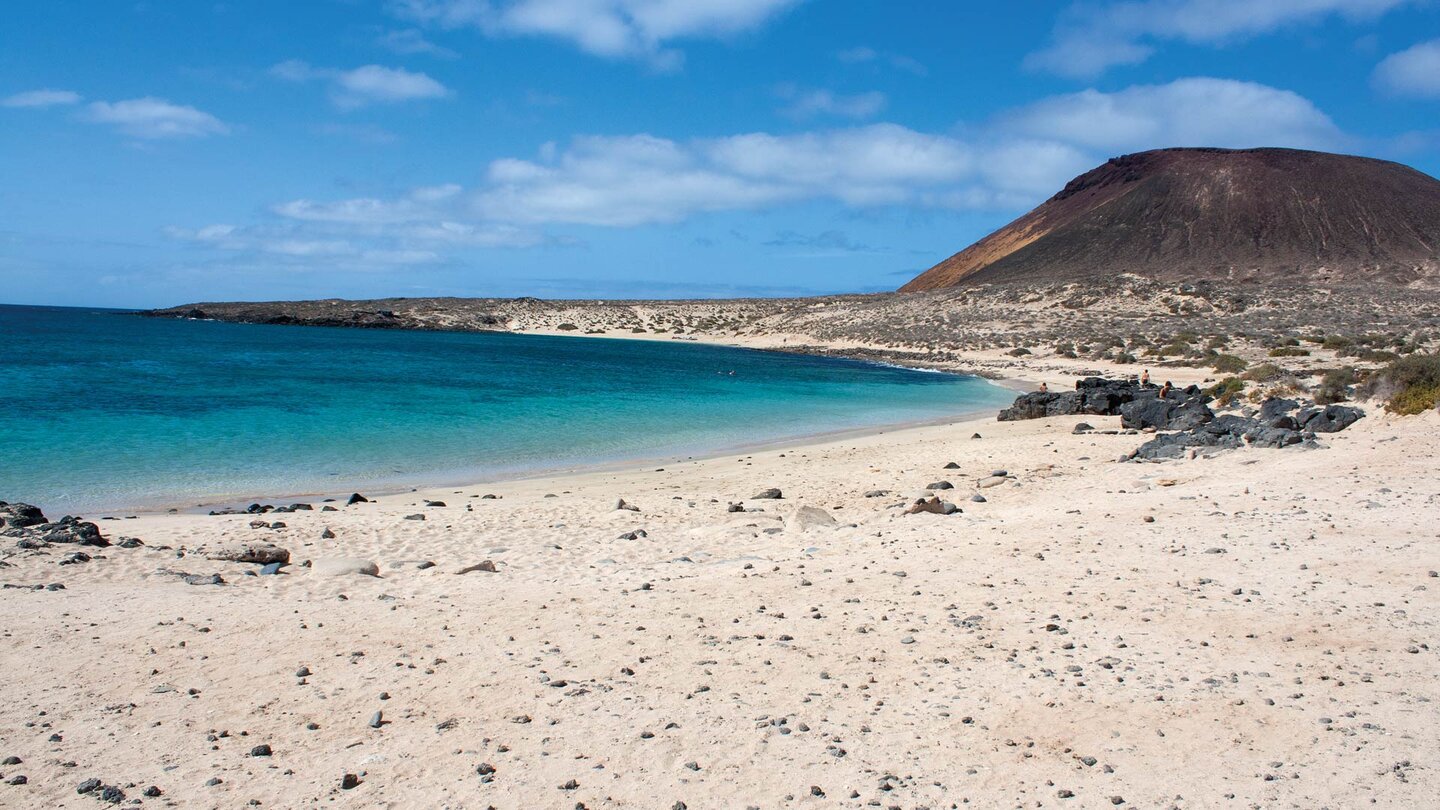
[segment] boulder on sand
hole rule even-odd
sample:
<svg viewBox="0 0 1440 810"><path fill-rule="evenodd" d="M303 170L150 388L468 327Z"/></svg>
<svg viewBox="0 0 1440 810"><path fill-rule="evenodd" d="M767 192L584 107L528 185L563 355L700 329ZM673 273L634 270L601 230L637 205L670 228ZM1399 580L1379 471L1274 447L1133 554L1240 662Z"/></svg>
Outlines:
<svg viewBox="0 0 1440 810"><path fill-rule="evenodd" d="M206 558L211 560L250 563L265 565L276 563L284 564L289 562L291 554L288 550L269 543L242 543L222 546L211 549L207 549L202 552Z"/></svg>
<svg viewBox="0 0 1440 810"><path fill-rule="evenodd" d="M363 575L375 577L379 576L378 564L371 560L360 558L335 557L337 558L317 558L310 561L310 568L315 575L334 577L356 575Z"/></svg>
<svg viewBox="0 0 1440 810"><path fill-rule="evenodd" d="M804 532L816 528L834 527L836 522L832 515L825 510L811 506L797 506L786 514L784 518L784 527L786 531Z"/></svg>

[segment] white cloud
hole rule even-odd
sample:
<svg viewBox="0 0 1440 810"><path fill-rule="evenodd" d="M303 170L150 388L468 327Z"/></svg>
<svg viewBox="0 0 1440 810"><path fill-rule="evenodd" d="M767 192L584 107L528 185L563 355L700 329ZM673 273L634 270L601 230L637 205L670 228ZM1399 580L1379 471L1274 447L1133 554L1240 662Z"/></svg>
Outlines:
<svg viewBox="0 0 1440 810"><path fill-rule="evenodd" d="M1216 45L1270 33L1294 25L1312 24L1334 16L1354 22L1374 19L1414 0L1109 0L1105 3L1072 5L1057 25L1051 45L1026 57L1025 66L1071 77L1094 77L1112 66L1138 64L1153 54L1155 42L1176 40L1193 44Z"/></svg>
<svg viewBox="0 0 1440 810"><path fill-rule="evenodd" d="M147 97L113 102L96 101L88 105L84 115L85 120L96 123L111 125L130 137L149 139L196 137L229 133L229 127L214 116L190 106L178 105L160 98Z"/></svg>
<svg viewBox="0 0 1440 810"><path fill-rule="evenodd" d="M851 95L843 95L820 89L805 89L789 84L778 87L776 95L787 102L782 112L790 117L802 120L820 116L831 116L861 119L874 117L886 107L888 100L882 92L869 92Z"/></svg>
<svg viewBox="0 0 1440 810"><path fill-rule="evenodd" d="M448 28L475 27L491 36L536 35L568 40L587 53L610 58L646 58L664 68L678 65L680 53L665 47L667 42L690 38L724 38L759 27L801 0L398 0L391 5L397 13L408 19Z"/></svg>
<svg viewBox="0 0 1440 810"><path fill-rule="evenodd" d="M377 44L399 55L427 55L447 59L455 59L459 56L455 51L435 43L426 38L423 33L415 29L402 29L385 32L376 39Z"/></svg>
<svg viewBox="0 0 1440 810"><path fill-rule="evenodd" d="M301 60L290 60L273 66L270 70L271 75L287 81L298 82L321 80L329 82L332 102L342 109L353 109L375 103L391 103L448 97L451 93L445 86L423 73L371 64L350 70L343 70L314 67Z"/></svg>
<svg viewBox="0 0 1440 810"><path fill-rule="evenodd" d="M1157 145L1182 146L1212 146L1237 148L1278 145L1321 149L1338 147L1347 140L1332 120L1307 99L1295 93L1255 83L1213 78L1189 78L1162 85L1138 85L1111 94L1092 90L1050 98L1015 111L1003 118L1006 128L1034 137L1058 138L1080 147L1112 151L1144 148Z"/></svg>
<svg viewBox="0 0 1440 810"><path fill-rule="evenodd" d="M857 209L893 207L1014 211L1038 204L1072 178L1118 153L1174 146L1249 146L1332 147L1349 141L1325 114L1300 95L1261 84L1193 77L1162 85L1139 85L1109 94L1093 90L1045 99L958 134L921 132L888 122L789 134L754 132L714 138L673 140L646 134L578 137L566 144L544 143L532 157L491 160L476 186L449 184L416 188L404 194L332 200L297 199L273 207L274 221L262 227L221 226L173 233L177 238L218 249L339 263L393 261L470 249L513 248L562 243L567 237L549 232L578 226L616 228L675 223L710 212L751 211L822 200ZM827 249L844 247L831 236Z"/></svg>
<svg viewBox="0 0 1440 810"><path fill-rule="evenodd" d="M1440 98L1440 38L1415 45L1410 48L1386 57L1374 70L1373 81L1378 88L1395 95L1428 98Z"/></svg>
<svg viewBox="0 0 1440 810"><path fill-rule="evenodd" d="M14 94L0 101L0 106L12 108L38 108L73 105L78 103L83 99L80 95L72 91L47 89L40 89Z"/></svg>
<svg viewBox="0 0 1440 810"><path fill-rule="evenodd" d="M504 158L491 162L480 185L467 189L453 185L421 189L393 199L359 198L327 202L297 199L274 210L290 220L373 227L414 227L437 222L528 228L571 225L623 227L676 222L704 212L759 209L802 201L829 200L853 207L905 206L1010 209L1032 204L1058 189L1065 181L1117 152L1176 146L1328 148L1347 143L1346 137L1323 112L1298 94L1258 84L1210 78L1189 78L1163 85L1139 85L1110 94L1092 90L1050 98L1005 115L968 137L920 132L891 123L794 134L750 133L680 142L650 135L579 137L563 148L546 143L534 159Z"/></svg>

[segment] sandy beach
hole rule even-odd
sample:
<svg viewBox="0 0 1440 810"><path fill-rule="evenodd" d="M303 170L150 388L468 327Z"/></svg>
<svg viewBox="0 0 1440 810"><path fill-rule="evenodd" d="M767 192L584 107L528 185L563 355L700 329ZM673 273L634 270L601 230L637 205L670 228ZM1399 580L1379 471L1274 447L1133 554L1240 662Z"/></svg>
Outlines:
<svg viewBox="0 0 1440 810"><path fill-rule="evenodd" d="M58 565L74 546L15 553L0 572L7 613L0 734L4 764L0 806L93 807L108 786L148 805L187 807L1103 807L1425 807L1439 794L1435 658L1435 458L1440 416L1390 417L1372 406L1369 417L1315 449L1242 449L1200 459L1154 464L1116 463L1145 437L1115 433L1117 417L1066 417L1000 424L988 418L677 464L385 496L355 505L264 515L146 514L99 523L109 539L141 538L141 547L89 549L90 562ZM267 542L289 550L292 564L270 577L255 564L210 560L207 551ZM944 480L960 515L904 514L913 499ZM224 585L187 583L217 573ZM773 486L783 499L752 499ZM1099 431L1071 434L1081 420Z"/></svg>

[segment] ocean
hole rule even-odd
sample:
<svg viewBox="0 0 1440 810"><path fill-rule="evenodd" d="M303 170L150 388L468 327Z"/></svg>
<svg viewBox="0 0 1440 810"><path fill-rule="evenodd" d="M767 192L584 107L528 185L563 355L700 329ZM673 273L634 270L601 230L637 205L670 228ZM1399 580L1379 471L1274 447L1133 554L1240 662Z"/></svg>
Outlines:
<svg viewBox="0 0 1440 810"><path fill-rule="evenodd" d="M175 507L475 482L617 463L682 459L826 433L936 420L1003 407L1014 394L975 377L916 371L869 363L667 341L250 325L142 318L126 311L0 305L0 500L34 503L51 515Z"/></svg>

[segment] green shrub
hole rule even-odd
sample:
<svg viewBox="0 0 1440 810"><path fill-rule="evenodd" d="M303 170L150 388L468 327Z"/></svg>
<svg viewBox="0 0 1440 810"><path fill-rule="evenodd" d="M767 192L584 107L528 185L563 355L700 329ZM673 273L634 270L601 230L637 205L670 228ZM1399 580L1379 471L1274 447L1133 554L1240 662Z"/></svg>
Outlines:
<svg viewBox="0 0 1440 810"><path fill-rule="evenodd" d="M1213 397L1218 404L1223 406L1231 403L1244 391L1245 382L1237 377L1228 377L1206 390L1207 394Z"/></svg>
<svg viewBox="0 0 1440 810"><path fill-rule="evenodd" d="M1245 380L1261 383L1272 382L1284 376L1286 372L1277 365L1270 363L1263 363L1249 368L1242 376Z"/></svg>
<svg viewBox="0 0 1440 810"><path fill-rule="evenodd" d="M1350 389L1357 381L1357 374L1353 368L1346 368L1331 370L1326 372L1315 392L1314 399L1317 404L1326 405L1344 401L1350 398Z"/></svg>
<svg viewBox="0 0 1440 810"><path fill-rule="evenodd" d="M1271 349L1269 353L1270 357L1306 357L1310 356L1311 352L1305 349L1296 348L1292 346L1285 346L1277 348Z"/></svg>
<svg viewBox="0 0 1440 810"><path fill-rule="evenodd" d="M1033 353L1029 349L1022 347L1017 347L1008 352L1009 356L1019 357L1029 355Z"/></svg>
<svg viewBox="0 0 1440 810"><path fill-rule="evenodd" d="M1440 355L1420 355L1416 354L1397 359L1367 378L1362 390L1368 395L1385 399L1389 410L1398 414L1409 415L1418 414L1440 406Z"/></svg>
<svg viewBox="0 0 1440 810"><path fill-rule="evenodd" d="M1323 348L1336 351L1340 351L1349 347L1354 343L1351 339L1341 336L1331 336L1324 338L1322 345Z"/></svg>
<svg viewBox="0 0 1440 810"><path fill-rule="evenodd" d="M1228 354L1220 354L1211 359L1211 366L1216 372L1224 374L1238 374L1246 370L1248 363L1243 359L1237 356Z"/></svg>
<svg viewBox="0 0 1440 810"><path fill-rule="evenodd" d="M562 323L557 326L558 331L576 331L580 328L572 323Z"/></svg>
<svg viewBox="0 0 1440 810"><path fill-rule="evenodd" d="M1398 354L1389 351L1372 349L1363 349L1356 353L1356 359L1363 362L1384 363L1389 363L1399 358Z"/></svg>

